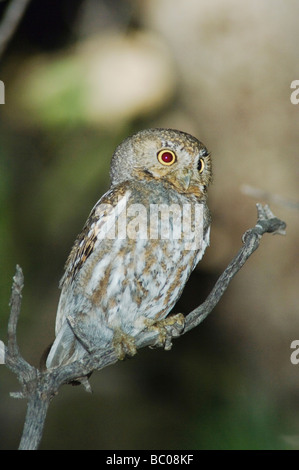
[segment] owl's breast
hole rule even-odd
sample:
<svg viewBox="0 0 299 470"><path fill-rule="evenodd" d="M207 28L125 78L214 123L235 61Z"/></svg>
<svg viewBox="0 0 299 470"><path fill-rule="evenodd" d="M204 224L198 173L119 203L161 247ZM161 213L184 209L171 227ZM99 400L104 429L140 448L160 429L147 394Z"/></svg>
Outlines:
<svg viewBox="0 0 299 470"><path fill-rule="evenodd" d="M104 257L93 265L92 259L90 263L90 269L86 271L86 276L83 284L78 284L74 292L81 291L81 307L87 306L88 314L96 315L100 321L111 327L120 326L127 334L133 334L132 329L136 321L140 316L150 319L159 319L164 318L174 305L181 293L186 282L190 275L198 254L195 250L182 250L180 241L138 239L137 240L112 246L109 255L109 263Z"/></svg>
<svg viewBox="0 0 299 470"><path fill-rule="evenodd" d="M206 247L208 234L207 229L209 222L206 218L206 206L197 202L196 198L183 197L174 191L166 191L155 184L145 186L135 185L128 188L127 197L123 195L121 209L117 212L114 205L110 221L107 213L109 230L103 237L99 229L94 240L93 251L84 262L73 281L63 288L61 299L64 311L71 311L73 315L87 316L89 322L96 328L103 329L121 327L127 334L134 335L136 326L140 317L150 319L162 319L169 313L178 299L192 271L203 254Z"/></svg>

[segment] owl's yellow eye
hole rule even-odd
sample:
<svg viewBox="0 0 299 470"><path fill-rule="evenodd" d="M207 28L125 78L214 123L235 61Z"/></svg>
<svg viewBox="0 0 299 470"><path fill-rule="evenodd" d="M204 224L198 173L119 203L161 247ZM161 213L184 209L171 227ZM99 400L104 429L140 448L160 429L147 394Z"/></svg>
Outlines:
<svg viewBox="0 0 299 470"><path fill-rule="evenodd" d="M204 161L201 157L198 162L198 169L200 175L203 172L205 165Z"/></svg>
<svg viewBox="0 0 299 470"><path fill-rule="evenodd" d="M168 149L163 149L165 150L160 150L157 155L158 160L162 165L169 166L173 164L176 160L176 154L172 151Z"/></svg>

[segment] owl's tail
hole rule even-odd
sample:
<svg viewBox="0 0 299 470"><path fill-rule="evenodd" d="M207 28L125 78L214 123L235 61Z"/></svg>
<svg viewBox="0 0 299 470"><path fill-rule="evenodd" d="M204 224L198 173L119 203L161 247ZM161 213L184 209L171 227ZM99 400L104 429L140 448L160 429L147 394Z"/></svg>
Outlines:
<svg viewBox="0 0 299 470"><path fill-rule="evenodd" d="M50 348L45 363L47 369L57 367L61 365L65 365L80 359L86 354L86 350L79 342L75 337L67 321L65 321L58 333L54 342Z"/></svg>

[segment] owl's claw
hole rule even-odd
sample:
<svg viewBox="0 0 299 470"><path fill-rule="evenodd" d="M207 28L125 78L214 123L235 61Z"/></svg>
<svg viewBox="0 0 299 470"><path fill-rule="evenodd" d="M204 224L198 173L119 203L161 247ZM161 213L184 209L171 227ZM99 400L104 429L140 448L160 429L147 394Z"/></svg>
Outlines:
<svg viewBox="0 0 299 470"><path fill-rule="evenodd" d="M166 350L170 350L172 347L172 339L175 337L180 335L184 328L185 322L185 318L183 314L179 313L179 314L172 315L162 320L160 320L154 323L147 319L147 324L148 328L153 330L158 331L159 334L156 342L153 347L162 347Z"/></svg>
<svg viewBox="0 0 299 470"><path fill-rule="evenodd" d="M117 356L119 360L124 360L126 356L133 356L135 355L137 351L134 339L133 337L125 333L120 329L115 329L114 331L113 346L115 350Z"/></svg>

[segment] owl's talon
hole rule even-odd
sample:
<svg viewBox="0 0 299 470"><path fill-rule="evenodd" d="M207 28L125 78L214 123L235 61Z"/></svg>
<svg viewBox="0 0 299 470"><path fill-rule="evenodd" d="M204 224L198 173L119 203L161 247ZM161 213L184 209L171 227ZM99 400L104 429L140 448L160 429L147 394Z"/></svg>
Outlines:
<svg viewBox="0 0 299 470"><path fill-rule="evenodd" d="M179 313L179 314L172 315L162 320L158 321L154 323L147 319L147 326L148 328L158 332L158 337L156 342L153 347L162 347L166 350L170 350L172 347L172 338L179 336L182 332L184 328L185 322L185 318L183 314Z"/></svg>
<svg viewBox="0 0 299 470"><path fill-rule="evenodd" d="M113 346L115 350L117 356L119 360L124 360L126 356L133 356L135 355L137 351L134 338L131 336L125 333L120 329L114 330Z"/></svg>

